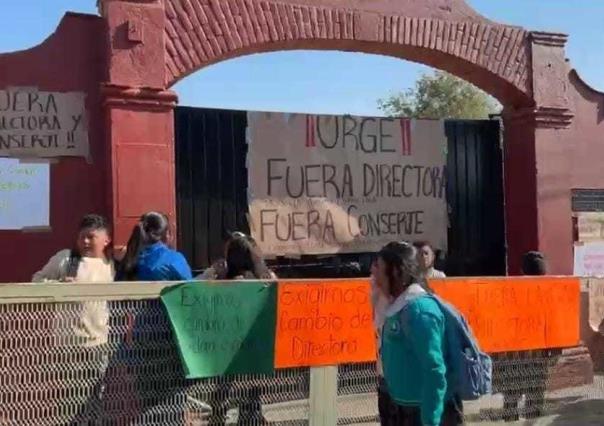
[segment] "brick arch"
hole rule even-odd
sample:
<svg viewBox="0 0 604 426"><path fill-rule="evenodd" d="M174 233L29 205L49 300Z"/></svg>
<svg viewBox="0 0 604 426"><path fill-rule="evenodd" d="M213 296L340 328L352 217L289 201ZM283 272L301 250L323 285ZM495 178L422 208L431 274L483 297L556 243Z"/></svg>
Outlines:
<svg viewBox="0 0 604 426"><path fill-rule="evenodd" d="M329 4L330 0L308 4L293 4L287 0L164 0L165 20L165 40L166 87L199 69L226 59L253 53L299 49L320 49L354 51L389 55L421 63L450 72L471 82L497 98L506 106L513 107L532 105L530 50L530 33L521 28L494 23L476 14L461 0L450 1L432 0L434 10L418 14L412 2L399 0L399 5L388 4L377 11L367 11L352 4L350 8L337 7ZM379 5L389 2L382 0Z"/></svg>
<svg viewBox="0 0 604 426"><path fill-rule="evenodd" d="M107 149L111 157L110 189L116 241L123 241L143 210L159 209L175 215L173 143L174 139L173 112L178 96L168 88L180 79L204 67L233 57L260 52L301 49L332 49L389 55L422 63L446 70L475 84L496 97L503 103L507 253L511 272L519 272L519 260L523 252L537 249L547 254L555 273L566 274L572 272L572 224L570 220L570 187L598 187L599 183L582 179L585 167L570 167L568 147L579 146L586 162L599 157L592 155L593 146L585 144L584 129L594 134L594 119L574 116L576 109L589 117L602 105L600 101L585 103L585 94L569 75L569 66L565 56L566 35L557 33L533 32L491 21L478 14L462 0L99 0L100 12L104 19L106 48L102 70L102 94L105 108ZM134 198L132 187L144 177L154 190Z"/></svg>

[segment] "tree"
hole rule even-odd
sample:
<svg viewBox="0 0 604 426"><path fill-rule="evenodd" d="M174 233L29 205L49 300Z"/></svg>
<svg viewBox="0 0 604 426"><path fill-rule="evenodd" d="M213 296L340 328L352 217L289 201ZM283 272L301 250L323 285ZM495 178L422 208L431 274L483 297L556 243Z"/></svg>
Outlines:
<svg viewBox="0 0 604 426"><path fill-rule="evenodd" d="M473 85L461 79L442 71L436 71L430 74L425 73L419 78L414 87L385 99L378 100L378 106L387 116L399 116L417 118L437 119L444 118L471 119L481 119L488 118L489 114L498 113L501 109L501 105L493 98Z"/></svg>

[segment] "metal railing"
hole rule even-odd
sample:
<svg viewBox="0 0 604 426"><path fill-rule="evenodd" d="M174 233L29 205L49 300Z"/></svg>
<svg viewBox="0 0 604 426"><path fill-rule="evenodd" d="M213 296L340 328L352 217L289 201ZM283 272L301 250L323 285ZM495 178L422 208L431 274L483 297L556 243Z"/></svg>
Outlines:
<svg viewBox="0 0 604 426"><path fill-rule="evenodd" d="M158 297L160 291L166 284L137 284L84 285L78 284L16 285L0 285L0 425L58 425L81 424L131 425L234 424L257 425L266 424L293 425L376 424L378 420L375 367L372 363L319 368L278 369L274 375L244 375L185 381L170 325ZM560 352L542 351L528 354L498 355L495 360L495 380L496 394L465 405L465 414L469 423L485 424L524 417L539 416L556 424L589 424L596 415L604 416L604 379L598 375L592 384L550 390L547 371L559 360ZM96 317L106 315L109 327L100 330L95 339L83 340L78 331L91 309Z"/></svg>

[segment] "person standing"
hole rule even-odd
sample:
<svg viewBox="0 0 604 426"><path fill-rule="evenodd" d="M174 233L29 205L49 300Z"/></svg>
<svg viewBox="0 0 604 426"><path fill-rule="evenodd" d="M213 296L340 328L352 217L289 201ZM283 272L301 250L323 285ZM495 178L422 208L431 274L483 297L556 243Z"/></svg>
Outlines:
<svg viewBox="0 0 604 426"><path fill-rule="evenodd" d="M109 372L116 375L131 374L136 387L134 392L138 413L134 410L126 415L120 413L120 424L131 424L137 415L144 419L151 415L152 410L162 404L172 404L183 409L177 414L184 419L187 415L186 382L169 381L160 373L146 367L156 365L162 365L165 361L165 354L159 351L147 351L144 359L131 359L141 347L147 347L155 336L153 322L159 320L157 307L150 303L146 303L137 309L131 327L131 333L136 337L128 341L123 341L111 360ZM160 212L149 212L142 215L132 231L122 258L117 268L116 281L122 282L139 281L187 281L192 279L192 271L185 257L177 251L169 247L170 229L168 217ZM127 373L123 372L124 363L131 363Z"/></svg>
<svg viewBox="0 0 604 426"><path fill-rule="evenodd" d="M497 359L503 365L498 368L498 378L499 386L504 396L504 410L503 419L508 422L518 421L520 418L519 401L525 394L525 418L534 419L539 417L543 414L545 398L545 392L548 373L548 362L551 358L560 354L560 350L537 350L498 354ZM522 258L522 272L524 276L542 276L547 275L547 263L544 255L536 251L531 251L524 254Z"/></svg>
<svg viewBox="0 0 604 426"><path fill-rule="evenodd" d="M184 256L180 253L168 247L169 231L169 222L166 215L155 212L149 212L140 217L139 221L134 227L128 242L125 254L119 265L116 281L184 281L192 279L192 271Z"/></svg>
<svg viewBox="0 0 604 426"><path fill-rule="evenodd" d="M417 258L419 270L419 277L421 280L420 284L424 286L425 289L428 289L428 279L437 279L446 278L445 272L435 269L435 261L436 255L433 246L427 241L418 241L413 244L417 251Z"/></svg>
<svg viewBox="0 0 604 426"><path fill-rule="evenodd" d="M76 346L71 351L74 357L73 369L83 369L88 386L82 385L86 400L70 424L76 425L85 424L100 424L102 399L105 386L105 378L108 362L108 354L106 348L109 330L108 322L109 314L106 301L88 301L70 304L68 309L63 305L57 305L55 313L56 324L53 328L60 340ZM53 256L42 269L33 275L32 282L112 283L115 275L114 263L109 251L111 242L108 223L104 217L93 214L85 216L81 221L74 249L63 249ZM64 323L72 326L69 330L65 328ZM78 313L74 319L73 310L74 308Z"/></svg>
<svg viewBox="0 0 604 426"><path fill-rule="evenodd" d="M394 403L388 421L388 425L425 426L446 426L459 425L464 423L461 401L453 395L447 379L447 368L445 362L446 344L445 333L445 317L436 301L417 283L418 269L416 248L408 243L391 243L378 252L377 279L392 301L387 310L382 335L381 356L388 392Z"/></svg>
<svg viewBox="0 0 604 426"><path fill-rule="evenodd" d="M251 237L240 232L233 232L226 243L224 251L225 259L216 262L196 279L203 280L276 280L277 276L268 268L256 243ZM226 376L220 376L217 387L210 397L209 403L212 409L210 424L225 424L228 410L234 406L238 406L238 424L251 424L262 425L268 423L262 412L261 393L261 388L256 385L250 384L239 390L242 395L234 398L230 395L234 386L232 377Z"/></svg>
<svg viewBox="0 0 604 426"><path fill-rule="evenodd" d="M230 280L253 279L273 280L277 279L275 273L268 268L258 246L253 238L241 232L232 232L224 247L224 258L216 261L208 268L195 278L198 280Z"/></svg>
<svg viewBox="0 0 604 426"><path fill-rule="evenodd" d="M380 419L381 426L387 426L389 421L391 409L393 402L389 395L384 377L380 351L382 330L385 320L385 314L390 302L389 298L382 289L381 284L377 279L378 270L377 259L372 262L371 267L370 285L371 287L371 300L373 309L374 325L376 333L376 347L378 352L376 359L376 366L378 377L378 408Z"/></svg>

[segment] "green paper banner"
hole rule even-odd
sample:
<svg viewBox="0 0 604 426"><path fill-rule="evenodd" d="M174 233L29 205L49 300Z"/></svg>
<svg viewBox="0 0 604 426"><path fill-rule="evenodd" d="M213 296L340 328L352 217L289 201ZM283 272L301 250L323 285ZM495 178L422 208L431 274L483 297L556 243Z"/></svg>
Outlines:
<svg viewBox="0 0 604 426"><path fill-rule="evenodd" d="M276 319L276 283L256 282L190 282L166 289L162 292L161 299L167 310L169 318L175 334L187 378L192 379L234 374L272 374L274 370L274 350Z"/></svg>

